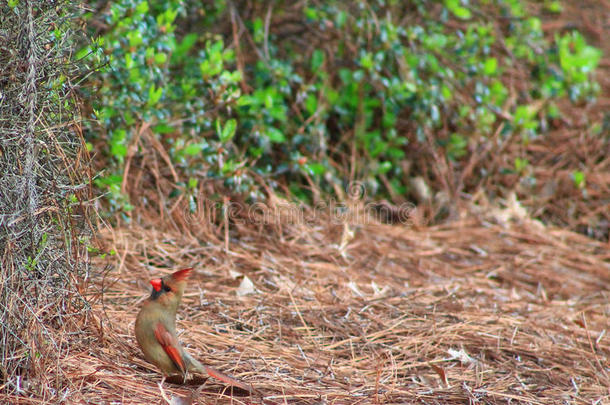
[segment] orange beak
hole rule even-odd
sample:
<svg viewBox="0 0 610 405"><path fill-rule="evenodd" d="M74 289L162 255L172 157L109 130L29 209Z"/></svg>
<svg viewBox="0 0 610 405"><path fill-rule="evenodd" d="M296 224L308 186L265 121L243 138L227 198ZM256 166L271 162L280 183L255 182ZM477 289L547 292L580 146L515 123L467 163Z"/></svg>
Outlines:
<svg viewBox="0 0 610 405"><path fill-rule="evenodd" d="M159 278L155 279L151 279L150 283L153 287L155 291L159 292L161 290L162 286L162 280Z"/></svg>

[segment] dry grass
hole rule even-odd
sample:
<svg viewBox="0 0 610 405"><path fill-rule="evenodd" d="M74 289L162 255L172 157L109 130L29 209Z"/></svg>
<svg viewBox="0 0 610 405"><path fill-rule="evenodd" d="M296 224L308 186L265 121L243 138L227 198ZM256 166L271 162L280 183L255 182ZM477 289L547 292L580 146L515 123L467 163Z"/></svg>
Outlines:
<svg viewBox="0 0 610 405"><path fill-rule="evenodd" d="M57 385L55 368L69 355L71 348L67 343L78 335L79 322L87 317L87 302L83 299L80 281L86 277L88 257L83 241L90 232L86 225L89 217L88 202L90 197L88 157L84 142L74 122L77 111L73 90L73 80L79 72L79 67L69 61L77 35L72 24L77 6L67 1L18 1L0 3L0 394L30 392L41 398L54 396L53 387ZM80 334L81 343L86 342L87 336Z"/></svg>
<svg viewBox="0 0 610 405"><path fill-rule="evenodd" d="M58 370L48 370L71 383L69 391L36 403L54 403L64 395L68 403L164 403L158 385L161 376L143 359L133 336L134 320L141 302L148 294L148 279L188 265L197 269L178 315L181 339L198 358L253 385L261 394L252 397L231 395L228 389L210 379L200 392L196 386L163 385L166 396L195 394L196 403L427 403L432 404L503 403L609 403L610 338L606 332L609 322L610 256L608 246L573 233L545 228L525 219L502 222L508 211L469 217L446 226L416 229L404 225L352 224L353 238L346 237L345 227L325 223L323 218L308 224L282 223L260 225L232 222L227 252L222 229L185 215L178 206L169 219L143 212L141 222L147 226L131 225L108 230L102 235L107 249L117 250L108 260L108 273L94 281L93 310L99 322L89 324L90 331L99 338L91 346L76 345ZM249 295L239 296L243 276L255 284Z"/></svg>

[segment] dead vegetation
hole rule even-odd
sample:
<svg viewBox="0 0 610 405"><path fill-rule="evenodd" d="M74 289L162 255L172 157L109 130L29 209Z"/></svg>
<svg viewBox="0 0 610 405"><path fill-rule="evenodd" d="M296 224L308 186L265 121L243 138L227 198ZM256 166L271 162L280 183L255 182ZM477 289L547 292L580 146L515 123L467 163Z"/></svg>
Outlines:
<svg viewBox="0 0 610 405"><path fill-rule="evenodd" d="M148 295L148 279L186 265L196 270L179 312L181 339L200 360L249 382L259 391L255 396L231 396L229 390L209 379L203 387L164 384L165 397L194 397L196 403L423 403L436 404L489 403L608 403L610 340L607 332L610 309L607 287L610 280L610 255L605 244L569 232L548 228L520 216L518 209L509 205L505 210L493 211L480 207L480 213L444 226L416 229L411 226L353 223L347 228L324 217L305 223L247 224L245 215L229 223L230 238L225 246L223 222L217 228L190 215L184 206L176 207L170 217L160 221L158 213L142 212L141 223L106 230L102 237L107 250L117 253L105 260L108 270L104 277L92 281L91 300L96 321L88 326L96 341L75 346L57 370L48 371L69 382L69 389L47 400L52 403L64 397L68 403L163 403L157 370L144 361L133 336L134 319L141 301Z"/></svg>
<svg viewBox="0 0 610 405"><path fill-rule="evenodd" d="M29 394L44 398L47 394L52 396L56 383L56 368L70 352L68 341L79 336L84 342L89 338L83 333L79 333L81 320L87 317L88 306L80 289L89 269L86 248L79 242L89 235L87 201L90 197L88 157L83 140L74 124L75 103L70 84L78 69L67 57L72 51L74 32L71 21L75 12L70 2L17 2L0 3L0 403L4 393Z"/></svg>

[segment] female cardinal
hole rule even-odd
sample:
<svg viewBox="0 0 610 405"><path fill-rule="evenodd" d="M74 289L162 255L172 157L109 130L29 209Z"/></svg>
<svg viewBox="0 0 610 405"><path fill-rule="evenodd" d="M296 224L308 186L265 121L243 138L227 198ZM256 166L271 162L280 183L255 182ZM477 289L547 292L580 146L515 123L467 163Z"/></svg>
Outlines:
<svg viewBox="0 0 610 405"><path fill-rule="evenodd" d="M143 352L146 359L157 366L164 375L182 374L185 379L188 372L206 373L226 383L243 389L252 393L251 387L215 369L202 364L187 353L177 340L175 329L175 323L176 313L186 286L186 280L193 269L188 268L177 271L170 275L162 278L154 279L150 281L153 288L151 295L144 303L137 317L135 325L135 333L137 341Z"/></svg>

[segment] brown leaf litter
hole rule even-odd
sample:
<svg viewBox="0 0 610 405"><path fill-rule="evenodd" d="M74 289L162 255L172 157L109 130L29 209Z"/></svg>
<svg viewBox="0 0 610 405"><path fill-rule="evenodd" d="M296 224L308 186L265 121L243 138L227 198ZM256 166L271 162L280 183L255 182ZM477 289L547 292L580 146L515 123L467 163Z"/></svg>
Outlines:
<svg viewBox="0 0 610 405"><path fill-rule="evenodd" d="M608 245L570 232L545 227L532 221L477 213L446 225L431 227L353 223L348 226L322 218L312 222L250 223L236 219L229 224L227 245L222 224L217 228L175 209L169 219L143 212L140 222L107 230L101 235L107 250L117 253L97 262L108 270L91 282L94 321L88 326L97 338L88 345L76 345L58 369L50 370L58 381L68 381L69 389L47 399L5 398L14 403L55 403L64 398L66 403L118 404L215 403L254 404L366 404L370 403L491 404L610 403L610 359L609 314L610 256ZM196 269L177 316L181 340L195 357L254 386L258 394L249 397L209 379L203 386L165 383L160 389L160 373L143 359L133 336L134 320L141 302L149 293L148 279L191 265Z"/></svg>

